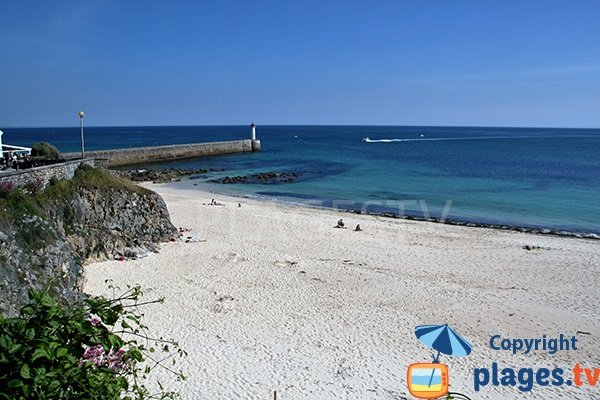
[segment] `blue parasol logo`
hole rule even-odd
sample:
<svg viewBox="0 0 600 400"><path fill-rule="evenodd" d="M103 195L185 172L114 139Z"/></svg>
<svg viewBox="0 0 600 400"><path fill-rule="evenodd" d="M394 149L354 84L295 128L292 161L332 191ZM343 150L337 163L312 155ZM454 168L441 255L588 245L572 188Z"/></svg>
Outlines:
<svg viewBox="0 0 600 400"><path fill-rule="evenodd" d="M440 353L453 356L465 356L471 353L472 349L472 345L460 335L453 330L446 324L443 325L424 325L416 327L415 332L418 339L424 344L438 352L432 355L434 362L426 363L415 363L410 365L407 371L407 382L410 393L414 396L421 399L448 399L452 398L461 399L469 399L466 396L459 393L449 392L449 371L448 366L439 362Z"/></svg>
<svg viewBox="0 0 600 400"><path fill-rule="evenodd" d="M471 353L472 349L472 345L465 339L453 330L446 324L442 325L430 325L416 326L415 333L417 337L422 343L438 352L434 357L434 363L439 362L439 357L440 353L455 356L465 356Z"/></svg>

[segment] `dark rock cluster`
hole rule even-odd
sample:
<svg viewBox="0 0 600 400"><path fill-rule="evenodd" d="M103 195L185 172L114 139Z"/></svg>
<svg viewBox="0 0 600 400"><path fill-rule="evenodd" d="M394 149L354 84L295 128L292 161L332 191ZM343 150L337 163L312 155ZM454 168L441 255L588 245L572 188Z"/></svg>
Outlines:
<svg viewBox="0 0 600 400"><path fill-rule="evenodd" d="M221 178L217 179L210 180L210 182L225 184L248 183L247 182L249 177L245 176L235 176L229 177L231 176L226 176Z"/></svg>
<svg viewBox="0 0 600 400"><path fill-rule="evenodd" d="M111 170L111 173L118 176L129 179L136 182L142 182L151 181L154 183L158 183L178 181L185 176L204 174L217 171L214 169L179 169L172 168L163 170L141 169L117 170Z"/></svg>
<svg viewBox="0 0 600 400"><path fill-rule="evenodd" d="M217 179L210 180L212 182L226 184L249 183L275 184L276 183L287 183L294 182L299 176L299 174L292 172L276 172L272 171L270 172L260 173L247 176L227 176Z"/></svg>
<svg viewBox="0 0 600 400"><path fill-rule="evenodd" d="M270 183L291 182L295 181L298 177L298 174L294 172L284 172L280 173L274 172L267 172L265 173L261 173L251 176L252 179L258 182Z"/></svg>

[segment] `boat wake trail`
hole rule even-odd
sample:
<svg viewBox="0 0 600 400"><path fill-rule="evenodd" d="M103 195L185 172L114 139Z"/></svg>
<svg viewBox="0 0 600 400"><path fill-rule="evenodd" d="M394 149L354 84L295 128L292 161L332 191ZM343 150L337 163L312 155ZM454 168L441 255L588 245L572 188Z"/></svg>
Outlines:
<svg viewBox="0 0 600 400"><path fill-rule="evenodd" d="M379 143L398 142L402 142L416 140L420 140L418 139L371 139L367 137L363 139L363 142L370 143Z"/></svg>
<svg viewBox="0 0 600 400"><path fill-rule="evenodd" d="M410 142L433 141L454 141L477 140L495 140L518 139L536 139L561 138L561 136L492 136L485 136L483 137L457 137L435 138L426 138L422 137L418 138L405 138L383 139L371 139L368 137L362 139L363 142L368 143L379 143L402 142ZM569 138L584 138L590 136L584 135L579 136L569 136Z"/></svg>

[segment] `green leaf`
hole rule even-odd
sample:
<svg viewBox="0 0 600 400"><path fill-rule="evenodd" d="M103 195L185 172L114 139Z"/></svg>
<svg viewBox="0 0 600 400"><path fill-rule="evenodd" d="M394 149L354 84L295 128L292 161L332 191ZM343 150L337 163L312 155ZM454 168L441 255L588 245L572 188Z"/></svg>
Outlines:
<svg viewBox="0 0 600 400"><path fill-rule="evenodd" d="M56 354L57 358L61 358L66 356L69 352L68 349L63 347L64 348L59 348L56 352Z"/></svg>
<svg viewBox="0 0 600 400"><path fill-rule="evenodd" d="M23 333L25 331L26 327L26 321L22 319L20 319L15 323L14 328L15 332L19 333Z"/></svg>
<svg viewBox="0 0 600 400"><path fill-rule="evenodd" d="M0 348L4 348L6 349L10 348L12 344L11 345L10 337L7 335L0 335Z"/></svg>
<svg viewBox="0 0 600 400"><path fill-rule="evenodd" d="M114 312L120 314L123 310L123 306L121 304L117 304L109 308Z"/></svg>
<svg viewBox="0 0 600 400"><path fill-rule="evenodd" d="M41 386L46 378L46 375L41 373L36 375L35 374L34 383L36 385L37 385Z"/></svg>
<svg viewBox="0 0 600 400"><path fill-rule="evenodd" d="M32 328L30 328L25 331L25 337L27 340L31 340L34 339L36 334L34 329Z"/></svg>
<svg viewBox="0 0 600 400"><path fill-rule="evenodd" d="M22 314L25 315L30 315L34 314L35 310L33 306L29 305L23 307L21 311Z"/></svg>
<svg viewBox="0 0 600 400"><path fill-rule="evenodd" d="M49 326L54 329L58 329L58 327L62 324L58 321L56 320L52 320L48 322Z"/></svg>
<svg viewBox="0 0 600 400"><path fill-rule="evenodd" d="M129 351L129 355L134 359L139 362L140 362L143 360L143 356L141 352L135 348L133 348Z"/></svg>
<svg viewBox="0 0 600 400"><path fill-rule="evenodd" d="M14 354L20 350L23 346L20 344L16 344L12 345L9 351L10 354Z"/></svg>
<svg viewBox="0 0 600 400"><path fill-rule="evenodd" d="M16 379L8 382L8 387L11 388L16 388L21 387L25 384L20 380L16 380Z"/></svg>
<svg viewBox="0 0 600 400"><path fill-rule="evenodd" d="M30 370L28 365L27 364L23 364L22 368L21 366L20 373L21 377L22 377L26 379L31 379Z"/></svg>
<svg viewBox="0 0 600 400"><path fill-rule="evenodd" d="M120 348L123 346L123 341L117 335L111 334L108 338L109 343L111 346L111 348L119 349Z"/></svg>
<svg viewBox="0 0 600 400"><path fill-rule="evenodd" d="M137 316L133 315L127 315L126 318L133 321L137 323L139 323L139 318Z"/></svg>
<svg viewBox="0 0 600 400"><path fill-rule="evenodd" d="M110 326L114 325L117 321L119 317L119 314L115 312L109 311L101 317L105 324Z"/></svg>
<svg viewBox="0 0 600 400"><path fill-rule="evenodd" d="M41 304L47 307L52 307L56 306L56 303L49 295L43 294L41 298Z"/></svg>
<svg viewBox="0 0 600 400"><path fill-rule="evenodd" d="M71 323L74 328L79 332L80 332L84 331L83 324L81 322L77 321L74 321Z"/></svg>
<svg viewBox="0 0 600 400"><path fill-rule="evenodd" d="M34 361L40 358L49 358L47 352L42 348L37 348L34 352L31 360Z"/></svg>

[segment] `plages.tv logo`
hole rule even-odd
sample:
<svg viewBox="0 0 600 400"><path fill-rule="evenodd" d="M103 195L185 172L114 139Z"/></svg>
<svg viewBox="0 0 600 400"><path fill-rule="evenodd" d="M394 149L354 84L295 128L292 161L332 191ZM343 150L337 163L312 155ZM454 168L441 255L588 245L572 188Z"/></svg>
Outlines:
<svg viewBox="0 0 600 400"><path fill-rule="evenodd" d="M420 362L409 365L407 372L407 386L411 395L420 399L470 399L466 396L457 392L449 392L449 381L450 378L448 366L439 362L440 353L452 356L465 356L471 353L472 349L472 345L465 339L453 330L446 324L443 325L429 325L417 326L415 330L416 337L424 344L436 351L438 355L432 354L433 358L433 362Z"/></svg>

